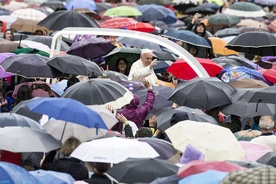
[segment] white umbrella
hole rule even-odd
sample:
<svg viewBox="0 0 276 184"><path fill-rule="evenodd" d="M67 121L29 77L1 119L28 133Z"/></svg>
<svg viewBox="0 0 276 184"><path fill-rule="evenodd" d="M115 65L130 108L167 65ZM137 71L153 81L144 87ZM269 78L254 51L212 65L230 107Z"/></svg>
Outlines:
<svg viewBox="0 0 276 184"><path fill-rule="evenodd" d="M83 161L92 162L114 163L118 163L123 161L129 158L154 158L160 156L148 143L137 141L139 140L114 137L109 138L104 138L90 141L90 142L83 143L73 151L73 152L70 156L77 158Z"/></svg>
<svg viewBox="0 0 276 184"><path fill-rule="evenodd" d="M40 50L45 51L49 51L50 49L47 45L37 42L29 40L23 40L19 41L15 41L16 43L20 43L21 46L21 44L25 45L29 48L37 49Z"/></svg>
<svg viewBox="0 0 276 184"><path fill-rule="evenodd" d="M60 142L58 141L53 137L45 131L34 129L27 127L7 127L3 128L0 128L0 148L1 150L5 150L13 152L47 152L60 148Z"/></svg>
<svg viewBox="0 0 276 184"><path fill-rule="evenodd" d="M11 14L11 16L24 19L28 19L33 20L40 21L47 17L48 16L44 13L38 10L37 10L30 8L26 8L22 9L16 10Z"/></svg>
<svg viewBox="0 0 276 184"><path fill-rule="evenodd" d="M188 120L179 122L165 131L172 143L175 148L183 152L188 144L192 145L203 153L205 156L204 160L210 161L217 160L215 161L232 160L241 160L245 155L244 151L239 143L231 131L227 128L221 126L203 122L196 122Z"/></svg>

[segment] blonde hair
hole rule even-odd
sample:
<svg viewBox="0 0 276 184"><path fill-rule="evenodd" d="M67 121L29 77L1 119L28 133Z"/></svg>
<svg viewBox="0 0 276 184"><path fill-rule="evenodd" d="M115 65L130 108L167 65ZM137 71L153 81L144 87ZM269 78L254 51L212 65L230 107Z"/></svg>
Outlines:
<svg viewBox="0 0 276 184"><path fill-rule="evenodd" d="M60 153L64 155L65 156L70 156L71 153L81 144L80 140L74 137L71 137L67 139L62 145L60 151Z"/></svg>

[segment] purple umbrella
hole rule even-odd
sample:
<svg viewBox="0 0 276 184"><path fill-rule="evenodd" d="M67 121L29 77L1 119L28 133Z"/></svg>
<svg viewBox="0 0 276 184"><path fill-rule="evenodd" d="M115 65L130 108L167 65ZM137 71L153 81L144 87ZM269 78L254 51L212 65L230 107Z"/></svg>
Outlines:
<svg viewBox="0 0 276 184"><path fill-rule="evenodd" d="M112 43L107 40L103 38L88 38L78 42L74 42L71 46L67 52L68 54L75 55L82 57L86 59L91 60L99 57L105 55L115 48L115 47Z"/></svg>
<svg viewBox="0 0 276 184"><path fill-rule="evenodd" d="M6 53L0 53L0 64L6 59L11 56L15 56L17 54L12 53L8 53L8 52ZM8 72L4 72L6 71L1 67L0 68L0 78L4 78L7 77L15 75L13 74Z"/></svg>

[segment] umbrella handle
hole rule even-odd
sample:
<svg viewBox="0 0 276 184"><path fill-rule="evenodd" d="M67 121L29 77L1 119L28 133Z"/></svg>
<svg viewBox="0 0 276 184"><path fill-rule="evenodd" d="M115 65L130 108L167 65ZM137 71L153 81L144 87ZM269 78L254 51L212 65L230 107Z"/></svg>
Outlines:
<svg viewBox="0 0 276 184"><path fill-rule="evenodd" d="M60 138L61 142L62 142L62 141L64 134L67 123L67 121L66 121L62 132L61 139Z"/></svg>

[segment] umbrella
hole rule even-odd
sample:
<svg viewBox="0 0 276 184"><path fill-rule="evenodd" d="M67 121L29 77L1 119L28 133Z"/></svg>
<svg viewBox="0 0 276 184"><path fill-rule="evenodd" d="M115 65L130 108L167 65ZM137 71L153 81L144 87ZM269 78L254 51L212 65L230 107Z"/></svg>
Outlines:
<svg viewBox="0 0 276 184"><path fill-rule="evenodd" d="M49 58L50 54L44 51L33 48L20 48L15 50L12 52L18 55L19 54L38 54L42 56L47 57Z"/></svg>
<svg viewBox="0 0 276 184"><path fill-rule="evenodd" d="M26 8L22 9L16 10L11 14L11 16L23 19L27 19L31 20L40 21L44 19L44 18L48 16L44 13L40 11L30 8Z"/></svg>
<svg viewBox="0 0 276 184"><path fill-rule="evenodd" d="M146 98L147 97L143 98L144 97L143 95L147 95L147 90L149 89L145 90L143 89L147 89L146 88L140 81L131 81L125 80L127 81L119 81L118 83L125 87L126 88L133 93L138 93L136 92L142 90L145 92L143 93L141 97L143 102L144 99L144 102Z"/></svg>
<svg viewBox="0 0 276 184"><path fill-rule="evenodd" d="M119 72L108 70L104 70L106 71L103 71L104 76L106 76L112 80L118 82L125 81L129 80L127 78L129 77Z"/></svg>
<svg viewBox="0 0 276 184"><path fill-rule="evenodd" d="M235 88L261 88L268 87L268 85L264 82L260 80L250 79L252 78L242 77L244 78L240 78L234 81L229 82L230 85Z"/></svg>
<svg viewBox="0 0 276 184"><path fill-rule="evenodd" d="M43 27L37 25L37 24L39 21L39 20L23 19L19 18L11 24L10 27L11 28L17 31L24 31L33 33L37 30L42 30L47 31L47 29Z"/></svg>
<svg viewBox="0 0 276 184"><path fill-rule="evenodd" d="M213 61L219 64L227 63L233 66L245 66L250 69L258 69L262 68L260 66L255 64L251 61L248 59L244 57L239 56L235 56L231 55L233 56L224 56L212 59L212 61Z"/></svg>
<svg viewBox="0 0 276 184"><path fill-rule="evenodd" d="M80 1L74 0L70 0L66 2L66 9L69 10L75 9L78 8L88 8L90 10L97 10L97 7L95 2L90 0L84 0Z"/></svg>
<svg viewBox="0 0 276 184"><path fill-rule="evenodd" d="M205 156L204 160L208 161L215 160L219 161L228 159L239 160L244 157L244 152L241 146L235 137L229 129L216 125L208 123L198 122L187 120L185 121L181 121L176 124L165 131L175 148L180 151L184 151L187 145L190 144L202 152Z"/></svg>
<svg viewBox="0 0 276 184"><path fill-rule="evenodd" d="M173 103L170 101L168 101L168 99L173 92L174 89L169 87L161 86L159 87L155 86L154 85L153 90L155 94L155 100L153 105L153 109L151 111L153 114L158 110L165 107L169 107L172 106ZM135 92L135 93L138 97L140 101L141 105L142 104L145 102L147 97L147 93L148 89L143 89L141 90Z"/></svg>
<svg viewBox="0 0 276 184"><path fill-rule="evenodd" d="M272 0L256 0L253 2L257 4L271 6L276 5L276 2Z"/></svg>
<svg viewBox="0 0 276 184"><path fill-rule="evenodd" d="M234 134L238 141L250 141L255 138L261 135L262 133L260 131L256 130L247 129L249 130L241 130L237 132L234 133Z"/></svg>
<svg viewBox="0 0 276 184"><path fill-rule="evenodd" d="M167 71L177 78L187 80L193 79L193 78L197 77L197 75L196 73L186 61L182 59L178 59L170 66L167 69ZM197 58L196 58L199 62L204 68L211 77L214 77L220 74L221 70L223 70L223 67L222 67L216 63L209 59Z"/></svg>
<svg viewBox="0 0 276 184"><path fill-rule="evenodd" d="M151 182L150 184L177 184L178 182L181 178L179 177L175 174L173 174L173 175L165 177L160 177Z"/></svg>
<svg viewBox="0 0 276 184"><path fill-rule="evenodd" d="M126 88L114 81L107 79L93 79L91 80L77 83L72 86L68 88L62 96L62 97L75 99L87 105L101 104L105 104L107 103L109 104L116 109L118 109L125 105L131 103L129 102L133 99L133 95Z"/></svg>
<svg viewBox="0 0 276 184"><path fill-rule="evenodd" d="M163 36L178 40L182 41L189 44L197 46L210 48L211 47L210 45L205 38L202 37L191 31L187 30L171 30L164 34L163 35Z"/></svg>
<svg viewBox="0 0 276 184"><path fill-rule="evenodd" d="M6 127L4 128L0 128L0 148L1 150L5 150L13 152L47 152L60 148L60 142L56 140L56 139L46 132L41 130L29 128L30 127Z"/></svg>
<svg viewBox="0 0 276 184"><path fill-rule="evenodd" d="M261 32L261 29L263 29L267 27L267 25L263 22L258 21L250 19L243 19L235 26L244 27L240 29L243 29L247 27L258 27L258 28ZM245 32L247 31L243 31L242 30L240 31Z"/></svg>
<svg viewBox="0 0 276 184"><path fill-rule="evenodd" d="M57 184L74 183L75 181L75 179L69 174L61 172L53 171L48 171L40 169L39 170L31 171L28 172L35 177L38 180L42 183L45 184L53 183Z"/></svg>
<svg viewBox="0 0 276 184"><path fill-rule="evenodd" d="M171 1L169 0L139 0L138 3L139 5L150 4L163 5L167 5L171 4Z"/></svg>
<svg viewBox="0 0 276 184"><path fill-rule="evenodd" d="M19 55L13 56L6 59L1 65L5 71L23 76L27 78L37 78L42 77L53 78L61 76L63 74L56 70L51 68L47 63L49 59L49 58L35 54L21 54Z"/></svg>
<svg viewBox="0 0 276 184"><path fill-rule="evenodd" d="M165 7L160 5L150 4L145 4L147 5L142 5L137 7L140 12L141 10L142 16L137 17L136 20L140 22L149 22L155 20L163 21L164 22L168 24L174 23L178 20L177 19L173 11Z"/></svg>
<svg viewBox="0 0 276 184"><path fill-rule="evenodd" d="M13 113L1 113L0 116L0 126L1 128L13 126L28 127L35 129L42 130L43 128L35 121L34 120L22 115Z"/></svg>
<svg viewBox="0 0 276 184"><path fill-rule="evenodd" d="M183 119L179 119L179 121L187 118L190 120L200 122L208 122L214 124L218 124L216 120L212 117L206 114L202 111L198 109L194 109L183 106L181 106L179 107L174 109L170 109L166 111L159 114L158 113L157 120L157 128L163 131L164 131L170 127L172 126L171 123L171 121L173 121L172 117L174 116L176 117L183 118Z"/></svg>
<svg viewBox="0 0 276 184"><path fill-rule="evenodd" d="M57 1L59 0L53 0L49 1L46 1L41 4L40 3L40 7L45 7L45 6L50 8L54 10L55 11L61 10L65 10L66 9L65 2Z"/></svg>
<svg viewBox="0 0 276 184"><path fill-rule="evenodd" d="M270 136L270 135L266 136L260 136L253 139L250 141L253 142L262 143L267 145L275 151L276 151L275 142L276 144L276 137L273 135Z"/></svg>
<svg viewBox="0 0 276 184"><path fill-rule="evenodd" d="M114 17L116 18L112 18L104 21L100 23L101 28L116 28L114 29L119 28L119 29L122 28L127 28L127 27L135 24L139 22L132 18L120 17Z"/></svg>
<svg viewBox="0 0 276 184"><path fill-rule="evenodd" d="M257 162L247 161L238 161L230 160L226 160L226 162L227 162L241 166L245 168L253 168L262 167L266 165L258 163Z"/></svg>
<svg viewBox="0 0 276 184"><path fill-rule="evenodd" d="M32 100L28 100L20 101L17 105L13 107L12 112L19 115L22 115L22 117L27 117L32 119L36 121L37 122L40 120L42 116L43 115L30 111L30 110L26 104L30 102L31 101L33 100L31 99ZM37 123L35 123L37 124L39 123Z"/></svg>
<svg viewBox="0 0 276 184"><path fill-rule="evenodd" d="M19 44L15 42L4 39L0 39L0 51L1 53L6 52L11 52L18 48Z"/></svg>
<svg viewBox="0 0 276 184"><path fill-rule="evenodd" d="M271 151L268 152L262 155L257 161L259 163L272 166L275 167L276 165L276 151L271 150Z"/></svg>
<svg viewBox="0 0 276 184"><path fill-rule="evenodd" d="M98 76L102 76L102 72L98 65L95 63L91 61L85 59L78 56L77 56L66 54L62 55L59 55L55 56L48 61L50 62L47 62L48 65L56 69L65 74L81 75L88 76L94 76L92 77Z"/></svg>
<svg viewBox="0 0 276 184"><path fill-rule="evenodd" d="M15 56L15 54L7 52L8 53L0 53L0 63L1 63L6 59L9 57L14 56ZM4 69L0 67L0 77L2 78L12 76L15 74L9 73L4 71Z"/></svg>
<svg viewBox="0 0 276 184"><path fill-rule="evenodd" d="M211 8L207 7L197 6L196 7L192 7L185 10L185 14L192 15L194 15L196 13L202 14L204 15L215 14L216 11Z"/></svg>
<svg viewBox="0 0 276 184"><path fill-rule="evenodd" d="M67 84L68 80L64 79L63 80L59 82L53 83L50 87L53 92L59 96L63 96L61 95L63 94L65 89L67 88Z"/></svg>
<svg viewBox="0 0 276 184"><path fill-rule="evenodd" d="M256 161L263 156L268 153L273 151L270 147L262 143L257 143L245 141L239 141L242 147L245 152L245 156L244 160L249 161ZM260 163L262 163L261 161ZM265 164L264 162L263 164ZM276 164L275 165L276 167Z"/></svg>
<svg viewBox="0 0 276 184"><path fill-rule="evenodd" d="M229 172L224 172L213 170L207 170L207 171L197 174L192 175L184 178L180 180L179 180L178 184L188 184L199 183L203 181L204 179L204 183L214 183L212 184L219 183L228 173Z"/></svg>
<svg viewBox="0 0 276 184"><path fill-rule="evenodd" d="M91 60L98 57L105 55L115 48L115 47L112 43L107 40L103 38L88 38L77 42L75 42L72 44L67 52L68 54L75 55Z"/></svg>
<svg viewBox="0 0 276 184"><path fill-rule="evenodd" d="M276 104L275 94L276 90L276 86L269 86L271 87L263 88L258 88L247 90L243 95L242 94L238 100L247 102L252 103L271 103ZM257 107L256 108L257 110Z"/></svg>
<svg viewBox="0 0 276 184"><path fill-rule="evenodd" d="M230 104L232 100L232 96L236 91L233 87L226 83L219 80L220 79L214 78L207 78L203 79L199 78L195 78L183 84L181 84L175 89L173 93L170 97L169 100L170 100L176 103L181 106L185 106L193 108L207 109L211 109L215 107L224 106L222 105Z"/></svg>
<svg viewBox="0 0 276 184"><path fill-rule="evenodd" d="M270 82L272 83L276 83L276 76L275 78L276 73L276 69L273 67L274 68L261 70L260 71L265 78Z"/></svg>
<svg viewBox="0 0 276 184"><path fill-rule="evenodd" d="M148 23L140 22L136 23L138 24L131 25L126 28L129 30L134 30L138 31L151 33L152 32L155 30L155 27L152 25Z"/></svg>
<svg viewBox="0 0 276 184"><path fill-rule="evenodd" d="M240 34L241 32L242 31L238 28L232 27L231 28L227 28L219 30L214 34L214 36L219 37L235 36Z"/></svg>
<svg viewBox="0 0 276 184"><path fill-rule="evenodd" d="M244 170L236 171L231 173L223 179L220 183L221 184L230 184L237 183L241 184L256 183L269 183L276 180L276 172L275 168L267 166L262 166L264 167L252 168Z"/></svg>
<svg viewBox="0 0 276 184"><path fill-rule="evenodd" d="M213 15L209 17L208 18L208 24L215 25L225 25L227 26L234 25L240 22L240 18L238 16L234 15L231 15L222 13L220 14Z"/></svg>
<svg viewBox="0 0 276 184"><path fill-rule="evenodd" d="M138 141L145 142L152 146L159 155L157 158L160 159L165 160L169 159L177 153L177 151L173 146L172 144L167 141L159 139L145 138L139 138Z"/></svg>
<svg viewBox="0 0 276 184"><path fill-rule="evenodd" d="M0 179L2 183L6 183L13 184L20 183L23 181L28 181L29 184L42 184L41 182L29 173L23 168L17 165L5 162L0 162L0 175L1 175Z"/></svg>
<svg viewBox="0 0 276 184"><path fill-rule="evenodd" d="M95 27L99 28L100 27L96 21L92 18L89 17L85 15L71 10L69 11L62 10L60 11L54 12L54 13L48 16L44 19L38 23L38 25L43 26L49 29L50 30L62 30L63 28L70 27ZM71 20L69 21L63 21L65 20Z"/></svg>
<svg viewBox="0 0 276 184"><path fill-rule="evenodd" d="M149 183L156 179L156 178L168 176L175 174L178 169L178 167L174 164L168 161L157 159L144 158L140 159L136 158L130 158L125 161L115 165L106 172L113 177L118 181L123 183L127 183L142 182ZM143 177L140 176L143 175Z"/></svg>
<svg viewBox="0 0 276 184"><path fill-rule="evenodd" d="M230 172L238 170L243 170L246 168L228 162L222 161L191 161L191 162L179 168L178 173L177 175L182 178L186 178L188 176L205 172L209 170L212 170L224 172Z"/></svg>
<svg viewBox="0 0 276 184"><path fill-rule="evenodd" d="M29 36L29 37L24 40L28 40L35 41L41 43L42 43L48 46L49 47L51 47L53 37L51 36ZM62 39L61 43L61 47L60 50L63 51L67 51L69 49L69 45L65 42Z"/></svg>
<svg viewBox="0 0 276 184"><path fill-rule="evenodd" d="M224 46L226 46L228 42L227 41L217 37L209 37L208 39L212 42L212 46L214 54L225 55L238 55L238 52L237 52L233 50L228 49Z"/></svg>
<svg viewBox="0 0 276 184"><path fill-rule="evenodd" d="M93 141L83 143L74 150L70 156L77 158L83 161L90 162L116 163L122 162L128 158L153 158L159 156L159 154L147 143L138 141L133 139L129 139L116 137L111 137L109 138L104 138L92 140Z"/></svg>
<svg viewBox="0 0 276 184"><path fill-rule="evenodd" d="M112 7L111 4L104 2L96 2L96 4L98 12L106 11L107 10L111 8Z"/></svg>
<svg viewBox="0 0 276 184"><path fill-rule="evenodd" d="M44 51L48 51L51 49L46 45L38 42L27 40L20 40L18 41L14 41L19 43L19 46L21 46L21 44L26 46L22 46L24 47L27 48L31 48L35 49L33 48Z"/></svg>
<svg viewBox="0 0 276 184"><path fill-rule="evenodd" d="M259 6L253 3L245 2L238 2L233 4L223 12L226 14L235 15L241 17L261 17L265 15L267 15L266 14L263 9Z"/></svg>
<svg viewBox="0 0 276 184"><path fill-rule="evenodd" d="M153 68L155 73L161 73L166 72L166 69L170 66L172 66L170 65L174 62L170 61L157 61L156 66L155 64Z"/></svg>
<svg viewBox="0 0 276 184"><path fill-rule="evenodd" d="M107 10L104 14L104 16L114 17L127 16L140 16L143 14L137 9L132 7L124 6L120 6L112 8L111 8Z"/></svg>

